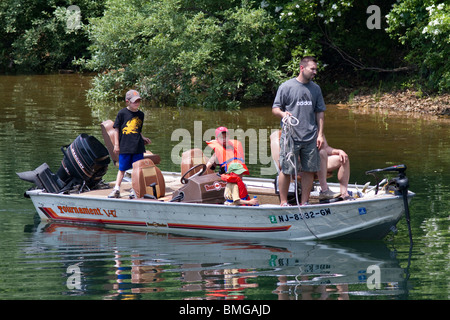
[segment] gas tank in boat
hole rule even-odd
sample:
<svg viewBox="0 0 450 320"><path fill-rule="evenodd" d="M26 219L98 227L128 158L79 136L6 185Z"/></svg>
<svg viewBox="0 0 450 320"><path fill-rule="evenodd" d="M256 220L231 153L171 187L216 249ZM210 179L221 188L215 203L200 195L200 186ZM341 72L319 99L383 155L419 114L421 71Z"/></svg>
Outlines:
<svg viewBox="0 0 450 320"><path fill-rule="evenodd" d="M190 178L187 183L173 193L172 201L177 201L185 203L196 203L219 204L223 204L224 200L224 191L226 186L226 182L222 181L219 175L215 173L207 174Z"/></svg>

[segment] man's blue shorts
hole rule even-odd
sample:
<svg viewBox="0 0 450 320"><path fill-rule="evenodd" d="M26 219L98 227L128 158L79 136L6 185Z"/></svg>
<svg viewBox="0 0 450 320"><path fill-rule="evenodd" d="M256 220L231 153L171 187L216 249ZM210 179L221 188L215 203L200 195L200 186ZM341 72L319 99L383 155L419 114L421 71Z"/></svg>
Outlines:
<svg viewBox="0 0 450 320"><path fill-rule="evenodd" d="M119 170L121 171L125 171L132 168L132 164L137 161L144 159L144 157L143 153L139 153L137 154L119 154Z"/></svg>

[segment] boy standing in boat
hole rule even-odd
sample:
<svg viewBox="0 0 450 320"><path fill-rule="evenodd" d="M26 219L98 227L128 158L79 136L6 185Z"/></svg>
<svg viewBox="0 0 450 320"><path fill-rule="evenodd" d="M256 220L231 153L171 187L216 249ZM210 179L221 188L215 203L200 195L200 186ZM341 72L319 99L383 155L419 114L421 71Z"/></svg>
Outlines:
<svg viewBox="0 0 450 320"><path fill-rule="evenodd" d="M131 169L133 163L144 158L145 149L145 145L151 143L150 139L143 136L142 131L144 119L144 113L139 110L141 99L139 93L135 90L129 90L125 97L126 107L119 111L117 115L113 126L115 130L113 141L114 145L114 153L119 154L119 169L114 189L108 197L111 198L120 198L120 186L126 170Z"/></svg>

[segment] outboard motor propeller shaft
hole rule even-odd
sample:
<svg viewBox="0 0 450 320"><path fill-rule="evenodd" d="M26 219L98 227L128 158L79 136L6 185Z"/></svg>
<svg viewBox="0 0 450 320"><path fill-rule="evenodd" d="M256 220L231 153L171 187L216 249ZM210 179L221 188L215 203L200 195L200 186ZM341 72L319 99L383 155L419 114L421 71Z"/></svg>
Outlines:
<svg viewBox="0 0 450 320"><path fill-rule="evenodd" d="M392 179L396 186L398 191L395 193L402 195L405 211L405 218L407 223L410 243L410 247L412 247L413 243L411 227L410 218L408 199L408 195L409 181L407 177L405 172L407 168L405 164L397 165L381 169L375 169L367 171L366 174L371 174L375 176L375 173L380 172L398 172L398 177Z"/></svg>

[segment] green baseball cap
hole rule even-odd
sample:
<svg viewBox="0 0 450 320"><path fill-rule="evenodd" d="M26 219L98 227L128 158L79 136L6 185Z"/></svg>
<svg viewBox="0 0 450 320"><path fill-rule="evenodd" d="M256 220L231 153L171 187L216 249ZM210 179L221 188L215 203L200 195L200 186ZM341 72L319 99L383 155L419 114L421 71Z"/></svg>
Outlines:
<svg viewBox="0 0 450 320"><path fill-rule="evenodd" d="M241 163L236 163L236 162L228 165L227 169L227 173L231 173L232 172L238 174L242 174L246 172L247 171L243 166Z"/></svg>

